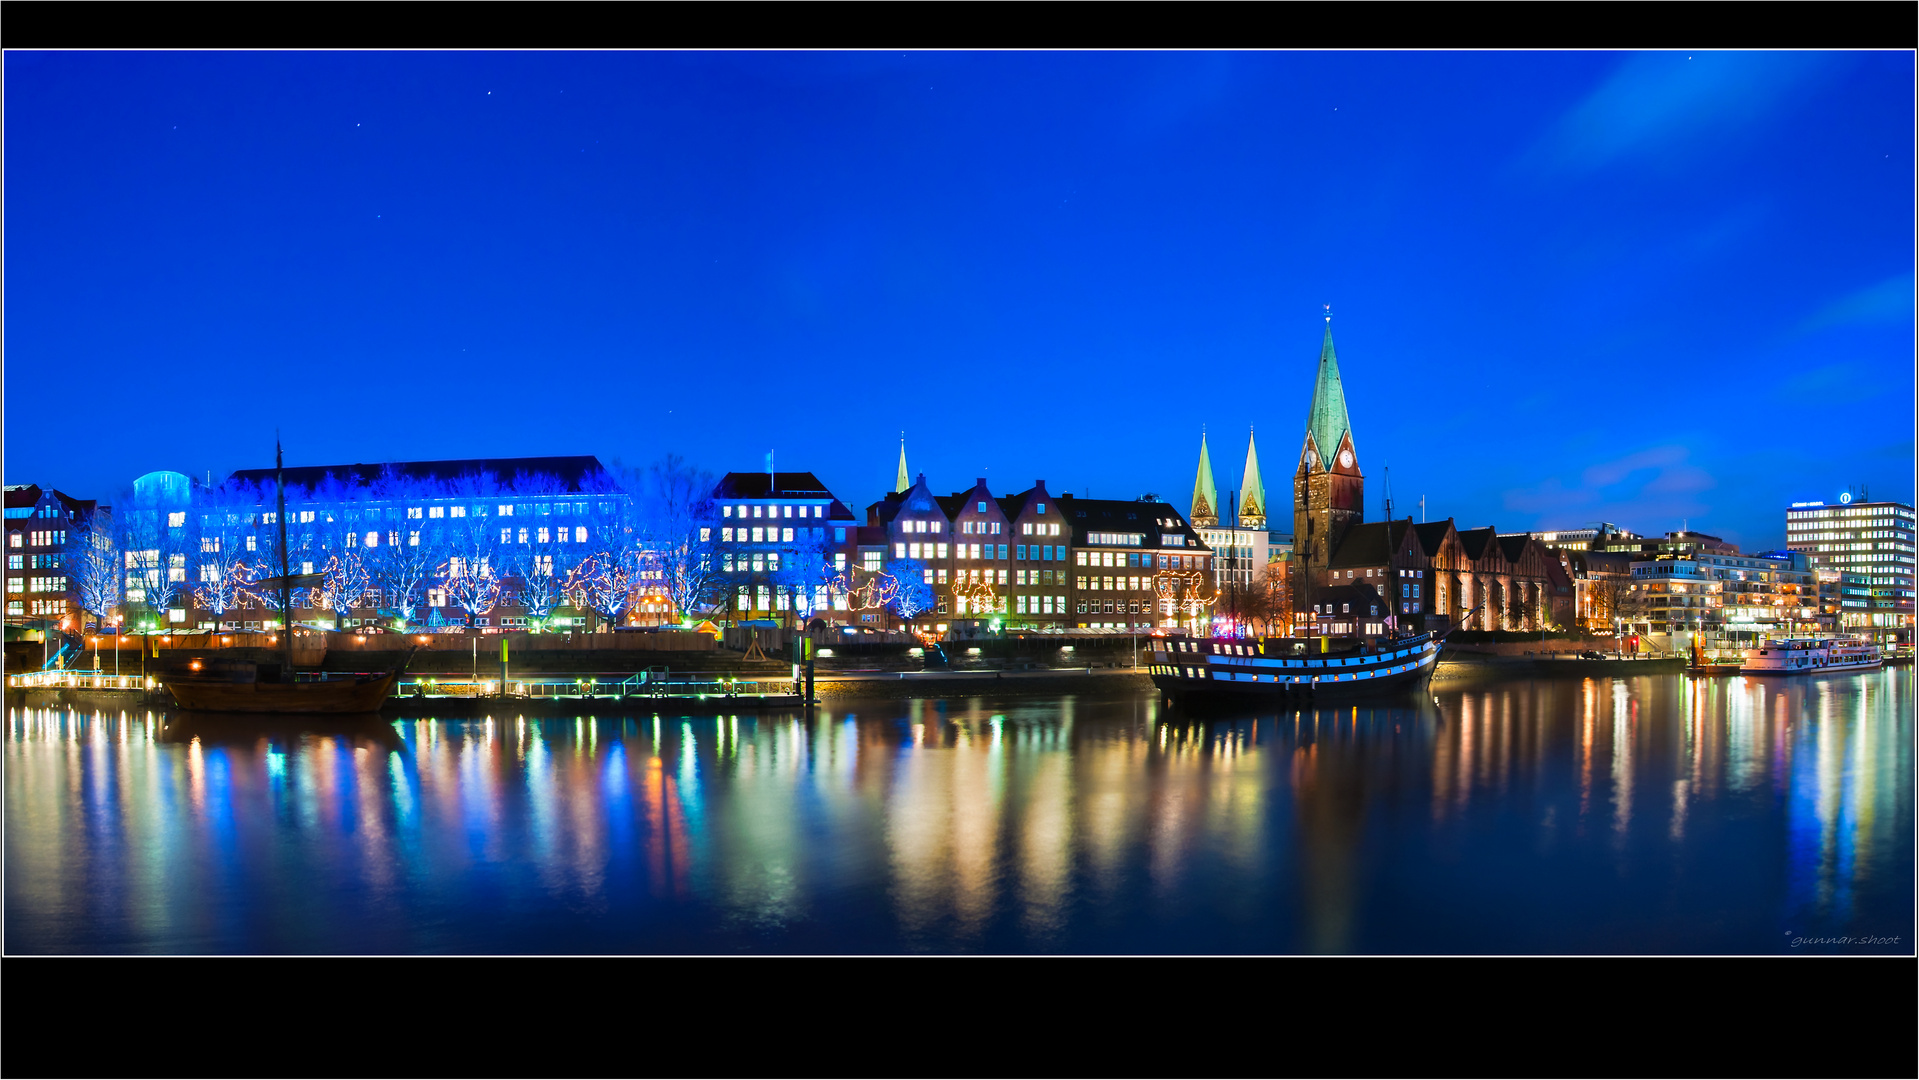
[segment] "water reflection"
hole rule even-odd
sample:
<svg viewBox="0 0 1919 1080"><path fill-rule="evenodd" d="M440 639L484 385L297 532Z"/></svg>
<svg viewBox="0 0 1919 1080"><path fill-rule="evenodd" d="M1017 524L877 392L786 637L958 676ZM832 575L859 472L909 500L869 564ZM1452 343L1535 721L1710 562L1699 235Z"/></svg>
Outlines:
<svg viewBox="0 0 1919 1080"><path fill-rule="evenodd" d="M1785 934L1908 934L1912 861L1912 673L1899 671L1816 680L1566 680L1471 689L1416 703L1201 719L1165 713L1154 698L865 702L807 717L734 715L351 719L292 725L239 718L10 710L5 754L7 944L18 952L625 952L676 951L1778 952Z"/></svg>

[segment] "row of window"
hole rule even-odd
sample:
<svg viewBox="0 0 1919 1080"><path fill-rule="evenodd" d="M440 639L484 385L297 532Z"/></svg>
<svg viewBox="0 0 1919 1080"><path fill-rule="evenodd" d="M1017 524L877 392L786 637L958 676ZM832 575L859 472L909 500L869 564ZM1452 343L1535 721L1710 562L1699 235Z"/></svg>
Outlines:
<svg viewBox="0 0 1919 1080"><path fill-rule="evenodd" d="M815 586L809 591L806 587L776 588L765 585L755 587L741 586L736 591L737 608L742 611L755 610L775 611L798 610L812 612L830 609L845 611L848 606L844 595L831 595L826 586Z"/></svg>
<svg viewBox="0 0 1919 1080"><path fill-rule="evenodd" d="M65 614L67 610L67 601L61 597L28 601L12 600L7 601L6 613L10 616L22 616L27 615L44 616Z"/></svg>
<svg viewBox="0 0 1919 1080"><path fill-rule="evenodd" d="M1910 520L1914 518L1914 511L1901 507L1850 507L1846 508L1828 508L1816 510L1806 510L1788 511L1788 520L1824 519L1829 518L1856 517L1896 518Z"/></svg>
<svg viewBox="0 0 1919 1080"><path fill-rule="evenodd" d="M824 542L824 528L762 527L741 527L737 528L723 527L721 531L721 543L749 543L795 542L797 538ZM845 527L834 527L835 542L843 543L845 539ZM703 539L707 530L702 530Z"/></svg>
<svg viewBox="0 0 1919 1080"><path fill-rule="evenodd" d="M37 530L13 531L8 534L8 546L15 548L24 546L39 547L53 547L64 546L66 542L66 530Z"/></svg>
<svg viewBox="0 0 1919 1080"><path fill-rule="evenodd" d="M825 509L824 505L777 505L755 504L749 506L744 504L736 505L729 504L722 507L722 516L726 518L788 518L801 517L823 518Z"/></svg>
<svg viewBox="0 0 1919 1080"><path fill-rule="evenodd" d="M1143 591L1155 589L1154 578L1134 576L1082 576L1075 578L1076 587L1083 591L1097 590L1102 591Z"/></svg>
<svg viewBox="0 0 1919 1080"><path fill-rule="evenodd" d="M36 593L57 592L65 592L67 587L67 578L61 574L52 576L8 577L6 583L6 591L11 593L32 592Z"/></svg>
<svg viewBox="0 0 1919 1080"><path fill-rule="evenodd" d="M29 556L9 555L7 565L8 570L35 569L59 569L62 565L62 554L58 552L47 554L38 554Z"/></svg>

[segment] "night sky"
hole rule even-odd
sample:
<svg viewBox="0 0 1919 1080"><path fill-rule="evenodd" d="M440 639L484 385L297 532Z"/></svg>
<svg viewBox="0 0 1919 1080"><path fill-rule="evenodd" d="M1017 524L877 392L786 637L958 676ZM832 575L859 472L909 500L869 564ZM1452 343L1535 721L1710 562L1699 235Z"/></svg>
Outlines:
<svg viewBox="0 0 1919 1080"><path fill-rule="evenodd" d="M498 53L9 53L5 55L5 478L102 498L154 468L205 475L270 464L277 426L292 464L589 453L635 466L675 451L712 470L811 469L857 510L892 487L899 433L937 491L1032 484L1112 499L1154 491L1186 509L1203 426L1223 491L1237 486L1248 426L1257 425L1271 502L1285 518L1328 303L1373 518L1389 465L1397 510L1510 530L1609 521L1653 535L1687 523L1755 549L1783 546L1783 506L1865 483L1875 498L1914 498L1914 55L1891 53L658 54Z"/></svg>

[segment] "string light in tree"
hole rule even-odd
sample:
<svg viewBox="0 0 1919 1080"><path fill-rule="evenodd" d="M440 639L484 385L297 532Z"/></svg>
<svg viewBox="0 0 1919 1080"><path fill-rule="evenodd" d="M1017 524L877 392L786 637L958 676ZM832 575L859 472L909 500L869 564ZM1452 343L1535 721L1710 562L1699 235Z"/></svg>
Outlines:
<svg viewBox="0 0 1919 1080"><path fill-rule="evenodd" d="M1176 571L1158 574L1155 583L1155 593L1160 600L1172 603L1176 610L1183 610L1186 614L1195 616L1215 602L1216 596L1213 584L1207 576L1197 571Z"/></svg>
<svg viewBox="0 0 1919 1080"><path fill-rule="evenodd" d="M966 615L970 608L973 613L999 613L1002 601L990 585L982 581L969 580L957 582L953 585L952 590L955 601L955 614Z"/></svg>
<svg viewBox="0 0 1919 1080"><path fill-rule="evenodd" d="M848 597L849 608L856 610L875 610L883 608L893 602L899 591L900 583L896 577L883 571L864 572L866 576L861 581L861 572L850 564L845 569L834 575L833 588Z"/></svg>

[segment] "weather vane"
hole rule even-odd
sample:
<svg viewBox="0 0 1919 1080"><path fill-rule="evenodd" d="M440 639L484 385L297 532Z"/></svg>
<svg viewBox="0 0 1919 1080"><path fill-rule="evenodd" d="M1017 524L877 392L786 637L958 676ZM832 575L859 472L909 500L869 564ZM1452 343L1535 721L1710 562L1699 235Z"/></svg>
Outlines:
<svg viewBox="0 0 1919 1080"><path fill-rule="evenodd" d="M1323 305L1325 313L1325 318L1328 323L1330 322L1330 304Z"/></svg>

